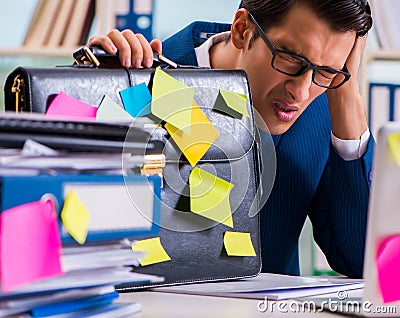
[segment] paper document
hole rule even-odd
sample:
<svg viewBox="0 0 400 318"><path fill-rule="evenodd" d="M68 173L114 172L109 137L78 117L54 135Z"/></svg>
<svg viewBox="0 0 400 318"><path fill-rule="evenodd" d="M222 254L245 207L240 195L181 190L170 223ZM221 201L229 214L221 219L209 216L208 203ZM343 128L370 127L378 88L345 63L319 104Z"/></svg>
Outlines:
<svg viewBox="0 0 400 318"><path fill-rule="evenodd" d="M70 271L61 276L55 278L43 280L16 289L10 292L0 292L0 300L4 300L14 298L17 296L23 296L39 294L45 294L79 288L86 288L104 285L110 285L127 284L131 285L155 282L163 282L163 277L132 272L130 267L121 267L115 268L117 267L95 269Z"/></svg>
<svg viewBox="0 0 400 318"><path fill-rule="evenodd" d="M337 278L324 278L304 277L284 275L265 273L261 273L256 277L232 281L209 283L203 283L166 287L159 287L156 291L166 292L205 295L240 298L264 299L266 297L276 300L311 296L345 290L349 290L363 288L364 284L362 280L356 280Z"/></svg>
<svg viewBox="0 0 400 318"><path fill-rule="evenodd" d="M144 257L146 254L143 252L134 252L130 249L127 248L123 249L114 249L103 251L97 251L84 253L68 254L63 253L62 262L63 268L65 272L81 269L91 269L104 267L117 266L138 266L139 264L138 258Z"/></svg>
<svg viewBox="0 0 400 318"><path fill-rule="evenodd" d="M95 172L99 172L107 170L122 170L122 159L124 164L124 168L134 168L143 166L145 160L143 156L131 156L128 154L121 155L121 153L72 153L70 154L62 153L58 156L37 156L7 155L0 155L0 167L7 168L32 169L37 169L38 172L43 170L50 169L63 172L68 171L81 171L83 172L89 170Z"/></svg>
<svg viewBox="0 0 400 318"><path fill-rule="evenodd" d="M74 289L50 294L38 295L23 297L17 297L13 299L5 301L2 301L2 305L0 309L0 317L7 317L11 315L22 314L20 313L29 312L31 308L65 301L69 301L73 300L79 302L81 299L100 295L104 295L110 293L115 292L115 287L111 285L106 285L108 286L103 286L91 288L78 289Z"/></svg>

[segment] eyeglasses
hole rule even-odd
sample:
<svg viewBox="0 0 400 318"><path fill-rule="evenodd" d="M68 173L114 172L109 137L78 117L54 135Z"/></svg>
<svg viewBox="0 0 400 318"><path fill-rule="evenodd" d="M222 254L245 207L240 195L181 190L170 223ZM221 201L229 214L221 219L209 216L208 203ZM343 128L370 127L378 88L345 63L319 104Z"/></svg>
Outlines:
<svg viewBox="0 0 400 318"><path fill-rule="evenodd" d="M351 76L345 65L342 70L340 70L325 66L317 66L311 63L310 61L303 57L286 51L277 49L271 42L261 27L249 11L248 15L256 27L261 37L268 47L273 55L271 65L275 70L286 75L295 77L300 76L312 68L312 81L318 86L330 89L334 89L339 87L347 81L348 81Z"/></svg>

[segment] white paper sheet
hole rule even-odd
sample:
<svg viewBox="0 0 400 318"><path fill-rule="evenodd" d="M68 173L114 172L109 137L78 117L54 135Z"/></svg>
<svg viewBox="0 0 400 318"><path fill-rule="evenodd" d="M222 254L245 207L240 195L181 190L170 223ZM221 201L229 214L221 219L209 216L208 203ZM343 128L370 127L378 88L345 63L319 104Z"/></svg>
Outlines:
<svg viewBox="0 0 400 318"><path fill-rule="evenodd" d="M241 298L263 299L267 297L270 299L285 299L323 294L338 291L363 288L364 284L362 280L357 280L338 278L326 278L306 277L283 275L266 273L262 273L256 277L251 278L224 282L204 283L156 288L160 292L167 292L206 295Z"/></svg>

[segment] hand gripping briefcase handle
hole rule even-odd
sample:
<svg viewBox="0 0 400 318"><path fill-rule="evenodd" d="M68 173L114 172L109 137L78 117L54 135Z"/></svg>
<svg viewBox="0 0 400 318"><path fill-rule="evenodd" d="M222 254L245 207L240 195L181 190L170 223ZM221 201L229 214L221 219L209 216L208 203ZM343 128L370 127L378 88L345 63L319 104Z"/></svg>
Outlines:
<svg viewBox="0 0 400 318"><path fill-rule="evenodd" d="M98 46L84 46L73 52L73 57L75 61L78 65L92 65L96 67L108 67L112 68L114 67L118 68L122 67L119 61L118 54L111 54L107 53L104 49ZM153 68L164 64L170 67L174 68L183 67L161 54L155 53L153 55Z"/></svg>
<svg viewBox="0 0 400 318"><path fill-rule="evenodd" d="M19 112L39 112L44 113L47 109L34 104L35 100L33 93L29 89L36 80L40 81L41 75L36 78L32 77L25 71L31 68L18 68L8 76L4 87L5 103L5 110ZM104 51L101 47L95 46L84 46L72 53L76 64L77 65L58 68L67 70L68 68L83 69L91 68L114 69L114 72L110 72L109 78L113 78L114 73L116 78L120 73L124 73L124 69L120 63L117 54L110 54ZM162 66L165 68L181 68L196 69L202 67L192 66L187 66L178 64L161 54L154 53L153 60L153 67ZM51 72L51 69L42 69L43 72ZM49 82L42 85L52 85ZM64 77L67 76L68 70ZM50 73L47 77L51 77Z"/></svg>

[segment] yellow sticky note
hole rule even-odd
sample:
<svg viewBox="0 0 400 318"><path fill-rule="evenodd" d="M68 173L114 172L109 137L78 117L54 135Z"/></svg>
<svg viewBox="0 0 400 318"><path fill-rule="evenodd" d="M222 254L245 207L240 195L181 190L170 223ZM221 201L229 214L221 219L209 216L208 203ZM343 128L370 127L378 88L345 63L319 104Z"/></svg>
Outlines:
<svg viewBox="0 0 400 318"><path fill-rule="evenodd" d="M191 124L190 133L188 134L167 123L165 127L172 138L181 150L192 166L194 167L197 163L204 155L216 139L218 138L219 134L218 130L214 127L195 101L193 99L193 105L191 119Z"/></svg>
<svg viewBox="0 0 400 318"><path fill-rule="evenodd" d="M400 133L393 133L388 135L388 142L389 148L391 151L397 164L400 166Z"/></svg>
<svg viewBox="0 0 400 318"><path fill-rule="evenodd" d="M227 90L220 88L220 93L224 99L227 105L227 106L231 108L237 112L246 116L246 117L250 117L246 106L247 96L242 94L237 93Z"/></svg>
<svg viewBox="0 0 400 318"><path fill-rule="evenodd" d="M139 258L139 263L143 266L149 265L162 262L172 260L166 252L162 245L159 237L157 237L134 242L132 244L132 250L139 252L145 252L148 254L143 258Z"/></svg>
<svg viewBox="0 0 400 318"><path fill-rule="evenodd" d="M104 95L104 96L100 104L96 114L96 120L101 121L133 121L133 117L124 109L112 99L107 95Z"/></svg>
<svg viewBox="0 0 400 318"><path fill-rule="evenodd" d="M71 191L66 197L64 203L63 208L61 212L61 219L63 224L65 228L72 237L80 244L84 244L88 233L88 229L90 217L89 213L75 192Z"/></svg>
<svg viewBox="0 0 400 318"><path fill-rule="evenodd" d="M251 240L250 233L239 232L235 232L227 231L224 235L224 244L226 252L230 256L256 256L256 254Z"/></svg>
<svg viewBox="0 0 400 318"><path fill-rule="evenodd" d="M157 67L153 80L151 108L152 114L181 130L185 131L186 133L190 133L192 106L192 102L194 95L194 89L187 86L160 69Z"/></svg>
<svg viewBox="0 0 400 318"><path fill-rule="evenodd" d="M192 212L213 220L233 228L233 221L229 198L230 192L234 185L210 173L199 168L194 168L189 176L190 198L190 206Z"/></svg>

